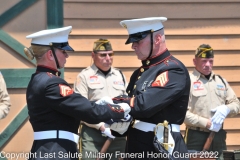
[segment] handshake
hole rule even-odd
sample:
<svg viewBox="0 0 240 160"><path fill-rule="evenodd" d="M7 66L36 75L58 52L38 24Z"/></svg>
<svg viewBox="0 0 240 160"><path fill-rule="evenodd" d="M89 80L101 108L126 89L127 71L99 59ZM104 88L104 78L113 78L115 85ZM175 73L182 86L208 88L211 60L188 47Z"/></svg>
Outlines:
<svg viewBox="0 0 240 160"><path fill-rule="evenodd" d="M94 128L98 130L100 129L102 133L103 134L111 138L116 138L111 134L111 130L115 131L122 135L123 134L126 132L132 120L132 118L129 114L130 110L131 112L131 107L127 104L129 103L123 103L122 99L116 97L114 101L109 97L104 97L94 103L101 105L110 104L114 104L114 102L121 107L124 111L124 118L122 119L111 119L105 122L102 122L98 124L89 124L85 122L83 123L90 127Z"/></svg>

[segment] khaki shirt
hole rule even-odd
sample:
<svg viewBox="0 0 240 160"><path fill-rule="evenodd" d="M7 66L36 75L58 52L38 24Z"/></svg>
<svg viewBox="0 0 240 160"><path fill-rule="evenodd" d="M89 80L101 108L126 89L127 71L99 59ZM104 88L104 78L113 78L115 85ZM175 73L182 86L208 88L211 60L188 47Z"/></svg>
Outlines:
<svg viewBox="0 0 240 160"><path fill-rule="evenodd" d="M0 119L2 119L6 117L9 112L11 104L10 103L10 98L7 91L5 82L3 77L0 71Z"/></svg>
<svg viewBox="0 0 240 160"><path fill-rule="evenodd" d="M103 97L107 96L111 98L115 97L120 95L127 94L126 91L127 83L125 78L124 75L122 75L118 69L111 67L111 71L105 76L94 64L91 66L87 67L87 68L82 70L78 75L76 80L74 84L74 92L80 94L88 99L88 100L92 101L96 101L102 98ZM101 123L92 125L85 122L82 123L84 123L90 127L94 128L99 129L102 124ZM125 85L123 79L123 77L125 81Z"/></svg>
<svg viewBox="0 0 240 160"><path fill-rule="evenodd" d="M194 69L193 73L190 74L191 82L191 86L189 98L188 109L184 122L188 128L188 126L191 126L205 128L207 124L208 119L209 119L215 114L211 112L211 109L224 104L230 109L230 114L229 112L228 117L231 117L238 114L239 113L240 105L239 101L234 92L225 79L221 80L218 75L217 75L212 72L211 76L208 81L208 79L204 78L206 77L203 75L195 69ZM225 84L223 82L224 80Z"/></svg>
<svg viewBox="0 0 240 160"><path fill-rule="evenodd" d="M76 80L74 84L74 92L79 93L91 101L95 101L100 99L105 96L108 96L112 98L120 95L127 94L126 91L127 83L125 78L120 72L118 69L111 67L111 71L105 76L94 64L91 66L87 67L87 68L82 70L78 75ZM123 77L125 81L125 85L123 79Z"/></svg>

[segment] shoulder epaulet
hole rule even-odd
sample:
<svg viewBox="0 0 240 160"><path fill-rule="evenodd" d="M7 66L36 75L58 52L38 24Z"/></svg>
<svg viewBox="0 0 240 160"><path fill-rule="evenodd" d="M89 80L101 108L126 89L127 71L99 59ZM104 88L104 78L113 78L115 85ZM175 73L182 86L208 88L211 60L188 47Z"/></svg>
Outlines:
<svg viewBox="0 0 240 160"><path fill-rule="evenodd" d="M84 74L91 68L89 67L82 69L80 73L80 74Z"/></svg>
<svg viewBox="0 0 240 160"><path fill-rule="evenodd" d="M91 67L89 66L87 67L81 70L83 71L91 69Z"/></svg>
<svg viewBox="0 0 240 160"><path fill-rule="evenodd" d="M195 77L197 76L192 73L189 73L189 76L191 80L196 80L197 78Z"/></svg>
<svg viewBox="0 0 240 160"><path fill-rule="evenodd" d="M59 77L55 75L50 72L46 72L46 73L51 79L54 75L54 77Z"/></svg>

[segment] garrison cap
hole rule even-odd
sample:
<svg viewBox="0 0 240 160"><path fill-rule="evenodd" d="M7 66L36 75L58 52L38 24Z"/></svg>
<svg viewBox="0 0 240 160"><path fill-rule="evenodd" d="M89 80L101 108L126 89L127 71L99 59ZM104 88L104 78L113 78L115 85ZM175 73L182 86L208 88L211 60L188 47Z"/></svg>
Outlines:
<svg viewBox="0 0 240 160"><path fill-rule="evenodd" d="M214 58L214 54L213 50L210 45L206 44L201 44L203 45L200 45L197 49L195 53L195 57L204 58Z"/></svg>
<svg viewBox="0 0 240 160"><path fill-rule="evenodd" d="M94 42L93 50L94 52L103 51L112 51L112 47L110 41L106 39L101 39L100 37L100 39Z"/></svg>
<svg viewBox="0 0 240 160"><path fill-rule="evenodd" d="M120 25L127 29L129 36L125 44L130 44L128 43L136 42L140 40L145 38L149 33L154 32L160 30L164 27L162 23L163 22L167 20L167 18L165 17L147 17L149 18L134 19L128 20L124 20L120 22Z"/></svg>
<svg viewBox="0 0 240 160"><path fill-rule="evenodd" d="M59 49L70 51L75 51L69 46L68 41L68 37L71 31L72 27L73 26L69 26L65 27L53 29L50 29L39 31L35 33L31 34L25 37L28 39L32 39L31 44L34 45L52 46Z"/></svg>

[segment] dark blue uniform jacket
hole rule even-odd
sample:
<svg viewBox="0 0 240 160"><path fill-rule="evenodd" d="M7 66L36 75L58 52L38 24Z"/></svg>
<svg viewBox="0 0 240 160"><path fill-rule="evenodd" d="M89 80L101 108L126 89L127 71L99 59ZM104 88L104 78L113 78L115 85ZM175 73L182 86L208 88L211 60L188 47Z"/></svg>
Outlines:
<svg viewBox="0 0 240 160"><path fill-rule="evenodd" d="M33 128L34 132L40 131L57 130L61 130L68 131L73 133L78 134L78 128L81 120L94 124L111 119L111 118L120 119L124 117L124 113L120 106L102 105L98 105L93 102L90 102L84 97L79 94L74 93L71 87L66 81L59 77L54 75L58 73L55 69L48 68L45 66L38 66L36 72L32 76L28 86L26 96L30 119L29 120ZM65 139L50 139L46 140L35 140L32 147L31 152L32 157L29 159L76 159L80 158L75 155L78 151L76 143ZM63 157L65 153L65 158Z"/></svg>
<svg viewBox="0 0 240 160"><path fill-rule="evenodd" d="M127 91L129 98L123 99L120 98L120 101L129 103L132 108L130 113L134 120L135 119L154 124L163 123L164 120L166 120L171 124L177 124L181 125L183 123L186 113L188 105L189 96L190 88L190 79L188 71L181 61L180 61L170 54L168 50L167 50L159 55L149 59L142 61L142 66L136 70L135 70L130 79ZM143 159L154 159L149 154L148 158L146 153L155 152L153 145L154 132L145 132L137 129L130 126L128 130L124 135L128 135L127 140L126 153L140 153L144 152L145 156ZM173 132L172 135L174 139L176 144L175 151L181 153L187 152L187 149L180 132ZM120 102L116 101L119 97L113 102ZM114 131L114 135L117 135ZM134 159L139 159L135 157Z"/></svg>

